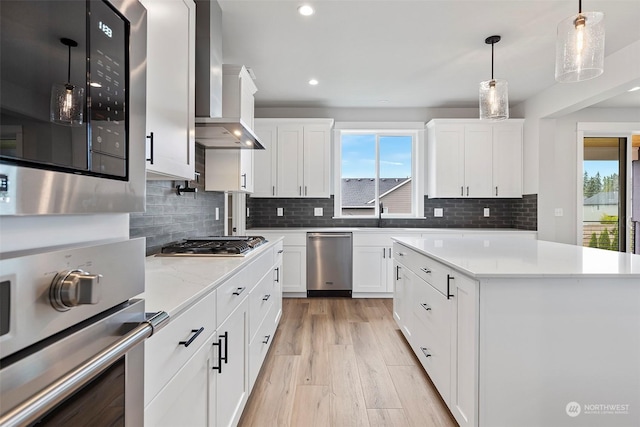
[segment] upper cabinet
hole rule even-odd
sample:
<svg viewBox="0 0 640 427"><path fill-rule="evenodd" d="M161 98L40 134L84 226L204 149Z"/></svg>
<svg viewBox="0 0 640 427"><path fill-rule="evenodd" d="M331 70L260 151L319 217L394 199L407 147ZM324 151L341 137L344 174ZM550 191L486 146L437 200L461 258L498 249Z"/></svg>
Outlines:
<svg viewBox="0 0 640 427"><path fill-rule="evenodd" d="M333 119L255 119L255 131L265 147L264 151L256 151L254 158L255 185L253 197L330 197L331 169L331 131L333 124Z"/></svg>
<svg viewBox="0 0 640 427"><path fill-rule="evenodd" d="M224 119L237 119L246 127L252 130L254 129L254 95L257 91L257 88L247 69L243 65L223 64L222 109L222 115Z"/></svg>
<svg viewBox="0 0 640 427"><path fill-rule="evenodd" d="M510 198L522 197L522 132L523 120L513 119L500 122L488 123L479 120L435 119L427 123L428 139L427 143L428 197L433 198Z"/></svg>
<svg viewBox="0 0 640 427"><path fill-rule="evenodd" d="M257 151L246 149L207 149L205 152L205 191L227 191L249 193L254 192L254 153Z"/></svg>
<svg viewBox="0 0 640 427"><path fill-rule="evenodd" d="M193 0L142 0L141 2L147 10L147 108L146 124L147 136L147 179L170 179L193 180L195 170L195 141L194 137L195 117L195 4Z"/></svg>

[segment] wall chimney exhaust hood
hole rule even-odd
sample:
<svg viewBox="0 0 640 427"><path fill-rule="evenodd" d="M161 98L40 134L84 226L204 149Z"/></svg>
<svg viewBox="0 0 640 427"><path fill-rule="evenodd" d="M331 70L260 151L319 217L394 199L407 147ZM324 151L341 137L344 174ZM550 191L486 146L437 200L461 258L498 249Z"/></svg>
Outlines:
<svg viewBox="0 0 640 427"><path fill-rule="evenodd" d="M253 131L254 107L254 94L257 90L251 75L243 65L222 64L222 11L217 0L196 0L196 53L195 88L196 96L195 141L206 148L227 149L265 149Z"/></svg>

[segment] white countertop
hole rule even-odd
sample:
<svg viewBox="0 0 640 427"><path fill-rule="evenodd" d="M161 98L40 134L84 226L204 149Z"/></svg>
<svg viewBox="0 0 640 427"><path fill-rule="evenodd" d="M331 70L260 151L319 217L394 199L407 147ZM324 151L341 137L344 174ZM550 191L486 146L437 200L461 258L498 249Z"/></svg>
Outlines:
<svg viewBox="0 0 640 427"><path fill-rule="evenodd" d="M538 233L534 230L526 230L510 228L417 228L406 227L408 228L396 227L312 227L308 228L300 227L274 227L272 228L253 228L245 230L247 235L254 235L262 233L290 233L321 232L364 232L369 233L376 232L393 234L394 233L453 233L476 234L494 233L498 234L505 233L520 233L527 234Z"/></svg>
<svg viewBox="0 0 640 427"><path fill-rule="evenodd" d="M178 256L174 257L160 256L150 256L145 258L145 292L136 297L145 299L145 310L149 312L166 311L170 316L174 316L210 292L249 263L259 255L282 239L273 239L255 249L245 256L241 257Z"/></svg>
<svg viewBox="0 0 640 427"><path fill-rule="evenodd" d="M624 253L537 240L516 238L396 238L395 240L475 278L502 277L554 277L637 278L640 286L640 256Z"/></svg>

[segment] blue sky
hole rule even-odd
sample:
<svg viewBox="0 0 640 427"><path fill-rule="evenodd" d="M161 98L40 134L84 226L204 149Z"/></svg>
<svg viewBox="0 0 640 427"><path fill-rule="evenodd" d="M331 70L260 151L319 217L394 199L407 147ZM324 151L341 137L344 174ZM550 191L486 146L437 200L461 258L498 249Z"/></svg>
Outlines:
<svg viewBox="0 0 640 427"><path fill-rule="evenodd" d="M601 161L586 160L588 161L584 161L584 171L587 172L590 177L595 176L596 173L599 172L601 177L608 176L618 172L618 161L614 160Z"/></svg>
<svg viewBox="0 0 640 427"><path fill-rule="evenodd" d="M375 178L375 144L376 138L374 134L342 134L342 178ZM380 178L402 178L411 176L411 136L380 136Z"/></svg>

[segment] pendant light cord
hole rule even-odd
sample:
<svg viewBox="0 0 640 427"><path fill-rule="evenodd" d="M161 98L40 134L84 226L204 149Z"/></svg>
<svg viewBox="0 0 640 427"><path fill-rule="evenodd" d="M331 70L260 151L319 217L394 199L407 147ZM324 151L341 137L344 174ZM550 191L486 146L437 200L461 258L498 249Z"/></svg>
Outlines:
<svg viewBox="0 0 640 427"><path fill-rule="evenodd" d="M582 0L579 0L579 14L583 13L582 12Z"/></svg>
<svg viewBox="0 0 640 427"><path fill-rule="evenodd" d="M71 63L70 65L71 59L71 45L68 45L68 76L67 83L70 84L70 75Z"/></svg>
<svg viewBox="0 0 640 427"><path fill-rule="evenodd" d="M492 48L491 63L491 80L494 80L494 47L495 43L493 43L491 44Z"/></svg>

